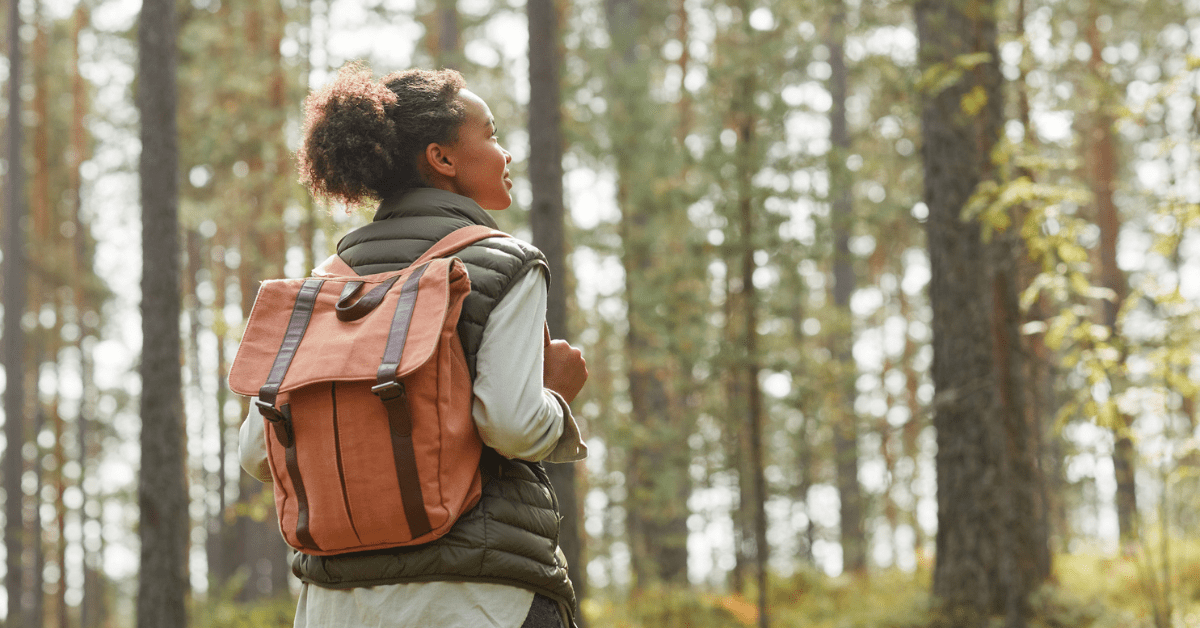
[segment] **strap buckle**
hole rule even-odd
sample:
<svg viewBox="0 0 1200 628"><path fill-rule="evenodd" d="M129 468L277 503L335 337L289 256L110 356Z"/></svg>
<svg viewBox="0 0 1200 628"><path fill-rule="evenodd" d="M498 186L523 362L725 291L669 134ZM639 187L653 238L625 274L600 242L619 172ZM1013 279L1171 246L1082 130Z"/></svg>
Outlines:
<svg viewBox="0 0 1200 628"><path fill-rule="evenodd" d="M372 386L371 391L383 401L389 401L401 397L406 396L406 390L404 384L399 381L388 381Z"/></svg>
<svg viewBox="0 0 1200 628"><path fill-rule="evenodd" d="M272 423L278 423L285 420L287 418L273 404L264 402L263 400L255 398L255 404L260 413L266 419Z"/></svg>
<svg viewBox="0 0 1200 628"><path fill-rule="evenodd" d="M294 433L290 413L290 406L286 403L281 411L270 404L256 398L256 405L264 418L272 424L277 439L283 447L288 448L294 444Z"/></svg>

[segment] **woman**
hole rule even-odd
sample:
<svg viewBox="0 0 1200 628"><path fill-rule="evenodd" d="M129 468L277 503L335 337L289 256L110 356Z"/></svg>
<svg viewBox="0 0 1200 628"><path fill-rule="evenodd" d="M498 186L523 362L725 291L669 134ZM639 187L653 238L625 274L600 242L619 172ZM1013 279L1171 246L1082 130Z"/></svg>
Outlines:
<svg viewBox="0 0 1200 628"><path fill-rule="evenodd" d="M489 238L456 254L466 265L472 284L458 327L473 380L472 417L486 446L481 466L484 482L483 497L444 537L425 545L327 557L293 554L292 570L303 582L294 625L300 628L336 626L514 628L555 627L573 624L575 598L559 548L557 500L539 461L568 462L583 459L587 452L568 406L588 377L582 354L564 341L543 342L548 275L544 257L535 247L512 238ZM332 83L308 96L303 144L298 155L301 178L315 196L356 206L378 201L374 221L346 235L338 244L338 255L361 275L405 268L435 242L460 227L475 224L497 226L485 210L503 210L511 204L510 154L497 142L495 123L487 104L467 89L458 72L412 70L387 76L377 83L366 66L351 64L343 68ZM261 419L253 411L241 428L240 452L244 469L262 481L270 481Z"/></svg>

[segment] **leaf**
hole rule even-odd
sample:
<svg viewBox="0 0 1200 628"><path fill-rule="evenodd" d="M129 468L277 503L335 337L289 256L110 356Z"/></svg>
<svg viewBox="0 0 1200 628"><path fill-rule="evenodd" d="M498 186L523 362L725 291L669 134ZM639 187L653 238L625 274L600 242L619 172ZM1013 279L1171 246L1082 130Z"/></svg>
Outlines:
<svg viewBox="0 0 1200 628"><path fill-rule="evenodd" d="M956 66L965 70L971 70L979 65L990 62L992 58L991 52L976 52L955 56L954 61Z"/></svg>
<svg viewBox="0 0 1200 628"><path fill-rule="evenodd" d="M1059 350L1062 346L1064 340L1069 330L1074 326L1077 321L1076 317L1071 311L1066 311L1058 316L1053 318L1045 337L1045 344L1050 348L1054 350Z"/></svg>
<svg viewBox="0 0 1200 628"><path fill-rule="evenodd" d="M1151 251L1166 258L1172 258L1178 245L1178 237L1174 234L1169 235L1157 238L1151 247Z"/></svg>
<svg viewBox="0 0 1200 628"><path fill-rule="evenodd" d="M963 112L967 115L973 117L979 114L987 104L989 99L987 92L984 87L980 85L976 85L966 94L960 99L960 106Z"/></svg>
<svg viewBox="0 0 1200 628"><path fill-rule="evenodd" d="M1098 425L1116 430L1123 427L1119 419L1120 415L1114 400L1110 400L1097 405L1096 421Z"/></svg>
<svg viewBox="0 0 1200 628"><path fill-rule="evenodd" d="M1058 249L1058 255L1060 259L1068 264L1074 264L1088 261L1089 257L1086 249L1074 242L1066 241L1060 243Z"/></svg>
<svg viewBox="0 0 1200 628"><path fill-rule="evenodd" d="M1085 275L1080 272L1072 272L1067 276L1072 290L1079 295L1087 295L1092 291L1092 286Z"/></svg>
<svg viewBox="0 0 1200 628"><path fill-rule="evenodd" d="M917 82L917 90L932 98L938 95L961 80L963 74L962 70L945 63L936 63L927 68Z"/></svg>

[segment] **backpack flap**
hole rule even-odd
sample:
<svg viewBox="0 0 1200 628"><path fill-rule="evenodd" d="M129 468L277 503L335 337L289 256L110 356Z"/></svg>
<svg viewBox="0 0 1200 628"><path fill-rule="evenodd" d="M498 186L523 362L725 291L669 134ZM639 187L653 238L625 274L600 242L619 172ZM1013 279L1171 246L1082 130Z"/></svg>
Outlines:
<svg viewBox="0 0 1200 628"><path fill-rule="evenodd" d="M376 380L398 308L412 310L403 341L395 373L397 380L426 363L434 353L450 313L455 312L471 288L464 264L456 258L443 258L399 271L359 277L342 275L336 265L323 264L320 276L304 279L267 280L262 283L229 375L230 390L246 396L258 395L274 372L279 384L275 392L284 393L315 382ZM378 305L362 316L349 320L339 320L337 309L348 283L361 283L360 293L366 294L381 284L392 282Z"/></svg>

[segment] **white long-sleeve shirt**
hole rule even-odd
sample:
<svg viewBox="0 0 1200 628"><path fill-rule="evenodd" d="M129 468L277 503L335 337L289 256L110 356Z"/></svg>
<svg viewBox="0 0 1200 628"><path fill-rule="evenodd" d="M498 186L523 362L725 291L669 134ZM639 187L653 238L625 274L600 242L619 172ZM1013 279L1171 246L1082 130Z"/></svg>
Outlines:
<svg viewBox="0 0 1200 628"><path fill-rule="evenodd" d="M530 272L517 282L491 312L476 357L477 372L473 387L472 416L484 443L507 457L533 461L570 462L584 459L588 453L577 424L563 398L542 386L544 328L547 294L544 276L539 272ZM519 628L527 615L534 593L519 587L487 583L431 582L387 585L346 589L327 589L303 583L297 607L295 628L370 627ZM239 431L239 453L243 468L262 482L270 482L263 421L251 403L252 410Z"/></svg>

